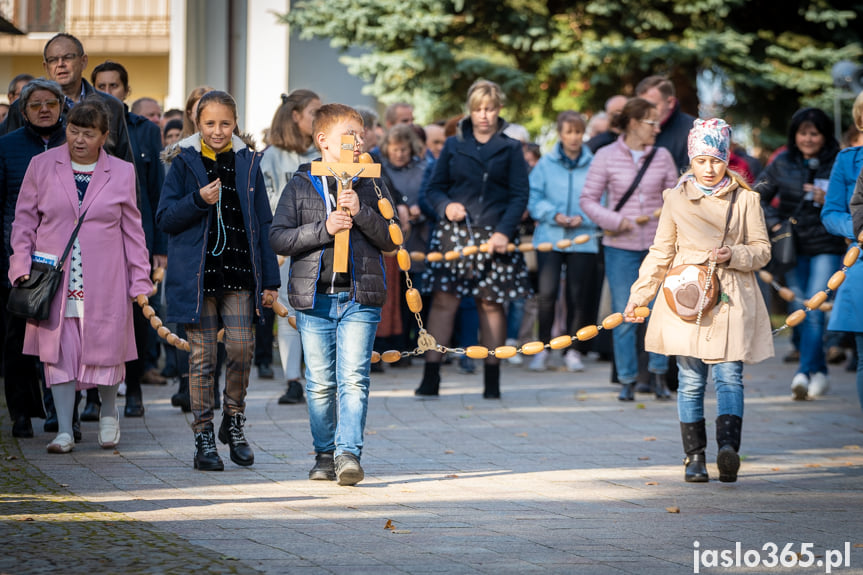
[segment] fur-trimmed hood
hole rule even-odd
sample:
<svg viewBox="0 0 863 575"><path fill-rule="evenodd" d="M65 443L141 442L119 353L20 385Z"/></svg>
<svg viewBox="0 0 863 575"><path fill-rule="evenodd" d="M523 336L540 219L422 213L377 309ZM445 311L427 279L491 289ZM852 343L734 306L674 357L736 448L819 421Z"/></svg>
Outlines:
<svg viewBox="0 0 863 575"><path fill-rule="evenodd" d="M166 165L170 165L171 161L179 154L182 148L192 148L201 153L201 136L199 131L165 148L160 154L161 161ZM232 134L232 149L236 152L248 147L250 151L255 151L255 141L251 134L247 133L243 133L240 135Z"/></svg>

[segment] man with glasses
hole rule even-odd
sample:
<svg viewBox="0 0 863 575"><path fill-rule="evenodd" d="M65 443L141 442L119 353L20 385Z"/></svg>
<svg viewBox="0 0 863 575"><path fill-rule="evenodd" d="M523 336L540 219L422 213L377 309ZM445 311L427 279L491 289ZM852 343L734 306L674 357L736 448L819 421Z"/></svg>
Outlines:
<svg viewBox="0 0 863 575"><path fill-rule="evenodd" d="M659 113L660 132L656 139L655 144L669 150L673 156L679 174L685 171L689 165L687 146L688 136L695 118L681 111L673 83L664 76L654 75L643 79L636 87L636 96L642 98L655 105Z"/></svg>
<svg viewBox="0 0 863 575"><path fill-rule="evenodd" d="M93 86L81 77L89 61L81 43L75 36L61 32L48 40L43 50L43 65L47 78L56 82L61 86L65 98L61 107L61 118L65 124L66 113L77 103L89 96L95 95L103 100L110 112L109 131L108 139L104 146L106 152L133 163L133 155L125 120L125 108L120 101L107 94L95 90ZM9 115L0 127L0 135L8 133L21 127L25 123L17 101L11 105Z"/></svg>

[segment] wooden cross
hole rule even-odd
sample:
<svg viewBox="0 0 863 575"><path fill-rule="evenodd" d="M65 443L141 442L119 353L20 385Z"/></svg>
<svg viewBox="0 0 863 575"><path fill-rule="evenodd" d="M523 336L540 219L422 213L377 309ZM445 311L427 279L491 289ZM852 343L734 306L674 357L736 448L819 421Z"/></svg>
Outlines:
<svg viewBox="0 0 863 575"><path fill-rule="evenodd" d="M334 176L338 183L338 192L339 196L344 189L352 189L352 182L355 177L370 178L380 177L381 171L381 164L369 163L354 163L354 152L356 145L355 135L343 135L341 139L339 162L326 162L322 161L312 162L311 174L315 176ZM338 273L346 273L348 269L349 235L350 230L344 230L337 233L335 237L333 270Z"/></svg>

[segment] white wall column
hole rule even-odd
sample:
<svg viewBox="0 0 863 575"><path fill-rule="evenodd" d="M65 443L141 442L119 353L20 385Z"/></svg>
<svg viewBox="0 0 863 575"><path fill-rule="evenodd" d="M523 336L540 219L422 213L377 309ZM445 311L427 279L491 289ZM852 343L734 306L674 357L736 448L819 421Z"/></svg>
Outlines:
<svg viewBox="0 0 863 575"><path fill-rule="evenodd" d="M288 63L289 27L279 22L276 15L287 13L290 9L290 0L255 0L248 3L246 81L244 124L241 128L255 135L261 149L263 131L269 127L274 113L281 103L280 95L288 91Z"/></svg>
<svg viewBox="0 0 863 575"><path fill-rule="evenodd" d="M190 89L186 85L186 0L171 0L170 15L170 40L169 63L168 93L164 105L165 110L173 108L184 109L186 99Z"/></svg>

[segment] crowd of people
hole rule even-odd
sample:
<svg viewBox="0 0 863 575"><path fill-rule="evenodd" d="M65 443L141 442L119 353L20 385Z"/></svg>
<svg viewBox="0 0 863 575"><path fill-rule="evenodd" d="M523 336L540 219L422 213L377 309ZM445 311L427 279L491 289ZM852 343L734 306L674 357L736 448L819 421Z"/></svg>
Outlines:
<svg viewBox="0 0 863 575"><path fill-rule="evenodd" d="M704 389L711 373L717 395L716 435L720 481L737 481L743 414L742 366L774 355L768 307L775 305L754 272L771 265L771 235L790 222L796 255L794 263L769 268L796 294L788 313L823 289L863 227L863 93L853 103L854 128L841 152L829 115L816 108L802 108L789 121L787 144L763 167L732 139L732 127L720 119L697 119L683 112L668 78L650 75L637 85L632 96L614 95L599 114L560 111L552 146L543 153L524 128L501 117L507 97L496 83L478 79L467 93L464 114L419 127L407 102L392 104L380 122L375 111L325 101L308 89L281 95L262 152L241 128L232 95L207 85L192 90L183 110L165 111L150 97L125 104L132 92L127 69L115 61L100 62L86 81L87 53L74 35L57 34L44 45L44 76L18 75L10 81L8 114L0 126L0 207L3 211L3 308L12 288L28 280L33 261L61 261L67 241L70 252L48 321L5 315L2 350L6 397L15 437L34 437L32 418L44 418L50 453L69 453L81 438L80 420L99 422L98 444L111 449L121 441L118 396L125 396L124 417L144 416L142 385L180 381L171 403L193 415L194 469L223 470L216 439L227 445L234 464L252 466L255 454L245 434L245 399L253 367L261 379L272 379L275 338L286 386L278 404L307 404L315 461L308 478L354 485L362 480L363 435L373 372L411 364L408 356L388 365L370 363L373 351L416 349L420 320L438 345L506 349L570 334L615 312L624 318L609 340L578 341L560 353L546 346L532 357L528 369L581 371L593 357L610 358L620 402L648 392L661 401L677 398L687 482L707 482ZM856 265L836 294L833 313L810 310L792 337L797 372L789 383L792 399L802 400L829 392L828 365L839 349L849 350L863 407L863 302L852 294L863 280L863 266ZM380 163L381 178L317 176L312 166L343 162L344 136L353 138L353 159ZM449 356L427 349L416 397L438 397ZM410 252L450 252L486 246L470 257L413 263L408 277L395 256L399 234ZM147 295L155 313L190 345L189 353L164 344L135 299ZM483 357L483 398L501 399L502 364L521 360ZM507 246L525 241L553 246L551 250L525 254ZM334 241L346 235L350 255L343 269ZM695 273L685 297L671 280ZM149 276L157 267L165 270L164 283L155 287ZM461 356L457 368L472 374L475 360ZM272 310L277 301L296 322ZM641 307L654 307L646 323Z"/></svg>

